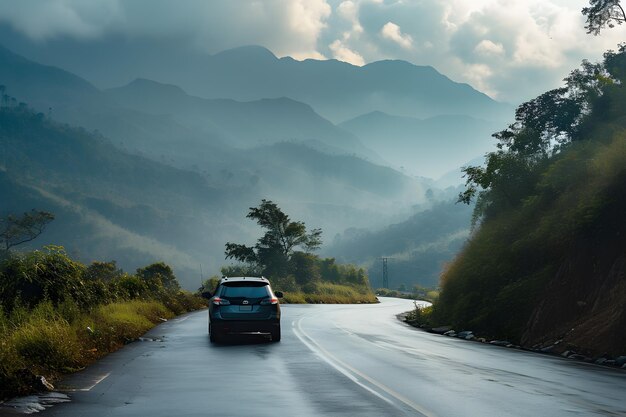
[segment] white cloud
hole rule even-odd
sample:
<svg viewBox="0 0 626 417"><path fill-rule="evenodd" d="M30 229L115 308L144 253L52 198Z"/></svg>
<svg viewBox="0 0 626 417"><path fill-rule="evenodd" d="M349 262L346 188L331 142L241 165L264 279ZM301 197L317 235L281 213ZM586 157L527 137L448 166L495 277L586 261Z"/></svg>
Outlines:
<svg viewBox="0 0 626 417"><path fill-rule="evenodd" d="M392 22L387 22L382 28L380 33L383 38L391 40L406 49L411 49L413 42L412 36L403 33L398 25Z"/></svg>
<svg viewBox="0 0 626 417"><path fill-rule="evenodd" d="M31 38L42 41L59 36L69 36L79 38L94 38L105 35L122 33L128 36L147 37L177 37L209 52L215 52L242 45L257 44L265 46L280 55L298 55L323 56L318 50L318 37L326 27L326 21L333 11L326 0L243 0L219 2L202 0L135 0L131 1L109 0L47 0L43 2L38 0L0 0L0 22L5 21Z"/></svg>
<svg viewBox="0 0 626 417"><path fill-rule="evenodd" d="M474 49L474 52L480 55L489 56L498 55L502 55L505 51L504 46L500 43L495 43L490 40L486 39L478 43Z"/></svg>
<svg viewBox="0 0 626 417"><path fill-rule="evenodd" d="M105 28L113 21L119 19L120 9L118 1L114 0L95 0L88 2L77 0L59 0L43 2L32 0L21 0L16 2L10 1L0 1L0 21L9 22L14 28L23 32L31 38L38 41L62 35L67 35L85 38L95 38L103 34Z"/></svg>
<svg viewBox="0 0 626 417"><path fill-rule="evenodd" d="M333 57L341 61L347 62L351 64L361 66L365 64L363 57L357 52L350 49L340 40L336 40L328 46L333 53Z"/></svg>
<svg viewBox="0 0 626 417"><path fill-rule="evenodd" d="M456 81L466 82L500 99L518 103L560 84L560 80L584 58L598 60L606 49L613 48L624 38L626 27L619 26L596 37L586 34L581 10L589 0L438 0L240 0L234 1L172 0L0 0L0 22L8 22L17 30L40 42L64 36L87 39L119 34L136 38L151 37L180 41L211 53L242 45L259 44L267 47L280 56L290 55L298 59L332 57L358 65L381 59L403 59L421 65L431 65Z"/></svg>

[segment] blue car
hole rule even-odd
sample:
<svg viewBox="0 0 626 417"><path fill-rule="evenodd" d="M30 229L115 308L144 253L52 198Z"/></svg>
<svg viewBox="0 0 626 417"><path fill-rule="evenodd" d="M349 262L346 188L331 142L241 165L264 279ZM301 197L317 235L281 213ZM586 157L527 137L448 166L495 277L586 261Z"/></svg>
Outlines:
<svg viewBox="0 0 626 417"><path fill-rule="evenodd" d="M274 292L271 288L269 280L263 277L222 277L214 293L203 293L204 297L209 298L209 333L211 342L221 342L226 335L245 334L249 335L262 334L270 334L273 342L277 342L281 339L280 316L280 307L279 300L283 295L280 291Z"/></svg>

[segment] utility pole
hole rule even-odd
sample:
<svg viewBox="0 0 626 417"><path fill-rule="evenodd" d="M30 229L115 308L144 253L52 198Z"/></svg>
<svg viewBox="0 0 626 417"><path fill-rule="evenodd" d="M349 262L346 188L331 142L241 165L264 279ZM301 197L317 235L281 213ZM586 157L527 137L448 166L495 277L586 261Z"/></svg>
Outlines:
<svg viewBox="0 0 626 417"><path fill-rule="evenodd" d="M389 257L382 257L382 271L383 277L382 275L383 283L383 288L389 288L388 273L388 261Z"/></svg>

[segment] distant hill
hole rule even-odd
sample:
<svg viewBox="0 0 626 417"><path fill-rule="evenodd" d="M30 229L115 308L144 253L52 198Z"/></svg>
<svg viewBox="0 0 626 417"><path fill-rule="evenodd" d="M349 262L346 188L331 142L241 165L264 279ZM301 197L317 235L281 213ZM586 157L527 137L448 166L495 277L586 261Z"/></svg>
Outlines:
<svg viewBox="0 0 626 417"><path fill-rule="evenodd" d="M225 142L237 147L249 147L285 141L311 142L316 141L326 145L326 150L331 148L340 153L356 154L377 162L381 161L380 157L362 145L355 136L337 127L314 112L310 106L285 97L244 102L227 99L219 99L209 100L187 95L181 88L144 79L137 79L126 86L107 90L106 94L122 106L153 115L167 115L181 125L210 134L218 136Z"/></svg>
<svg viewBox="0 0 626 417"><path fill-rule="evenodd" d="M414 65L404 61L379 61L360 67L335 60L312 60L298 61L288 57L278 58L270 51L260 46L239 47L212 55L206 54L191 46L174 44L160 40L106 37L95 42L69 39L51 39L44 43L33 42L5 25L0 25L0 35L18 47L17 51L38 61L60 66L84 77L102 88L127 84L138 77L180 86L191 95L209 98L228 98L242 101L286 97L311 105L316 112L335 124L376 110L395 115L422 118L448 114L460 114L488 120L506 121L511 117L513 107L497 102L466 84L454 82L431 67Z"/></svg>
<svg viewBox="0 0 626 417"><path fill-rule="evenodd" d="M24 108L6 108L0 108L0 184L2 199L0 214L19 213L35 208L52 211L57 216L50 228L36 244L51 243L63 245L86 261L94 259L115 259L127 269L160 259L167 260L187 276L197 261L216 262L223 243L215 236L225 236L237 229L230 212L242 202L237 197L239 190L214 189L198 174L180 170L137 156L127 154L114 147L106 140L79 129L62 126Z"/></svg>
<svg viewBox="0 0 626 417"><path fill-rule="evenodd" d="M253 100L262 98L287 97L308 103L317 111L331 121L338 122L377 110L404 116L429 117L445 114L464 114L473 116L498 119L505 115L510 109L465 84L455 83L431 67L414 65L404 61L379 61L360 67L334 60L321 61L313 60L297 61L289 57L279 59L266 49L258 46L248 46L225 51L206 58L200 73L186 79L176 78L176 83L195 94L211 98L227 97L239 100ZM169 79L174 81L174 73Z"/></svg>
<svg viewBox="0 0 626 417"><path fill-rule="evenodd" d="M397 168L402 167L412 174L432 177L436 178L463 165L472 159L482 156L493 147L494 141L490 134L504 127L497 123L462 115L451 115L439 116L423 119L395 116L376 111L366 114L342 123L339 126L359 137L366 146L374 150Z"/></svg>
<svg viewBox="0 0 626 417"><path fill-rule="evenodd" d="M408 288L417 284L421 286L438 286L440 272L445 264L451 261L469 236L469 223L471 216L471 208L451 202L439 203L413 215L406 220L377 230L364 230L352 229L337 237L325 251L342 261L368 265L368 271L373 288L382 287L381 268L380 257L391 257L388 267L390 288L396 289L403 284Z"/></svg>
<svg viewBox="0 0 626 417"><path fill-rule="evenodd" d="M177 268L187 288L193 288L196 265L203 264L208 270L215 271L226 262L223 258L224 243L228 241L249 241L258 231L243 221L248 208L269 197L312 227L322 227L329 237L349 226L383 225L408 202L402 200L408 196L414 199L424 192L420 183L398 172L349 155L330 155L296 143L280 143L230 154L233 159L223 162L231 168L208 172L191 172L124 151L112 145L106 137L51 121L42 113L31 112L26 106L0 107L0 192L3 197L0 214L19 213L34 208L53 211L57 216L46 235L35 244L51 243L65 245L69 251L84 261L95 259L115 259L126 269L163 259Z"/></svg>

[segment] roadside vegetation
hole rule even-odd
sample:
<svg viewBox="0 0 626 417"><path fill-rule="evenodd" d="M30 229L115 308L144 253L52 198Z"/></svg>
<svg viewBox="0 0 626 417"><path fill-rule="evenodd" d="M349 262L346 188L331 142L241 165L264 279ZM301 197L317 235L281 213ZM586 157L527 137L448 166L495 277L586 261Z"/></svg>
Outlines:
<svg viewBox="0 0 626 417"><path fill-rule="evenodd" d="M379 288L375 290L376 295L385 297L404 298L402 299L421 300L428 301L432 303L439 298L440 289L415 285L409 292L404 288L396 290L384 288Z"/></svg>
<svg viewBox="0 0 626 417"><path fill-rule="evenodd" d="M517 108L514 124L493 136L498 140L497 149L488 154L484 166L466 167L467 189L458 197L461 202L475 202L473 235L453 262L446 267L441 276L442 294L432 310L417 310L411 318L415 324L427 326L449 325L458 330L471 330L487 337L552 351L583 352L588 355L599 354L620 355L626 345L622 330L626 312L623 257L626 244L626 97L626 44L616 52L610 51L605 54L603 62L595 64L586 61L565 80L565 86L545 93Z"/></svg>
<svg viewBox="0 0 626 417"><path fill-rule="evenodd" d="M179 314L204 307L205 303L201 298L181 290L171 268L160 262L138 269L134 275L118 269L115 262L95 262L87 266L68 257L62 247L48 246L44 250L17 254L6 251L0 264L0 399L45 388L41 376L52 382L62 374L78 370L102 356L136 339L155 325Z"/></svg>
<svg viewBox="0 0 626 417"><path fill-rule="evenodd" d="M250 208L247 218L254 220L266 231L253 247L229 242L225 246L226 258L237 260L237 264L223 267L221 271L224 276L265 276L270 280L273 288L285 294L284 302L291 303L374 303L378 301L370 288L366 271L353 265L337 264L334 258L322 258L312 253L321 246L321 229L307 230L303 222L293 221L272 201L262 200L259 206ZM217 276L204 283L203 287L212 291L217 283Z"/></svg>

